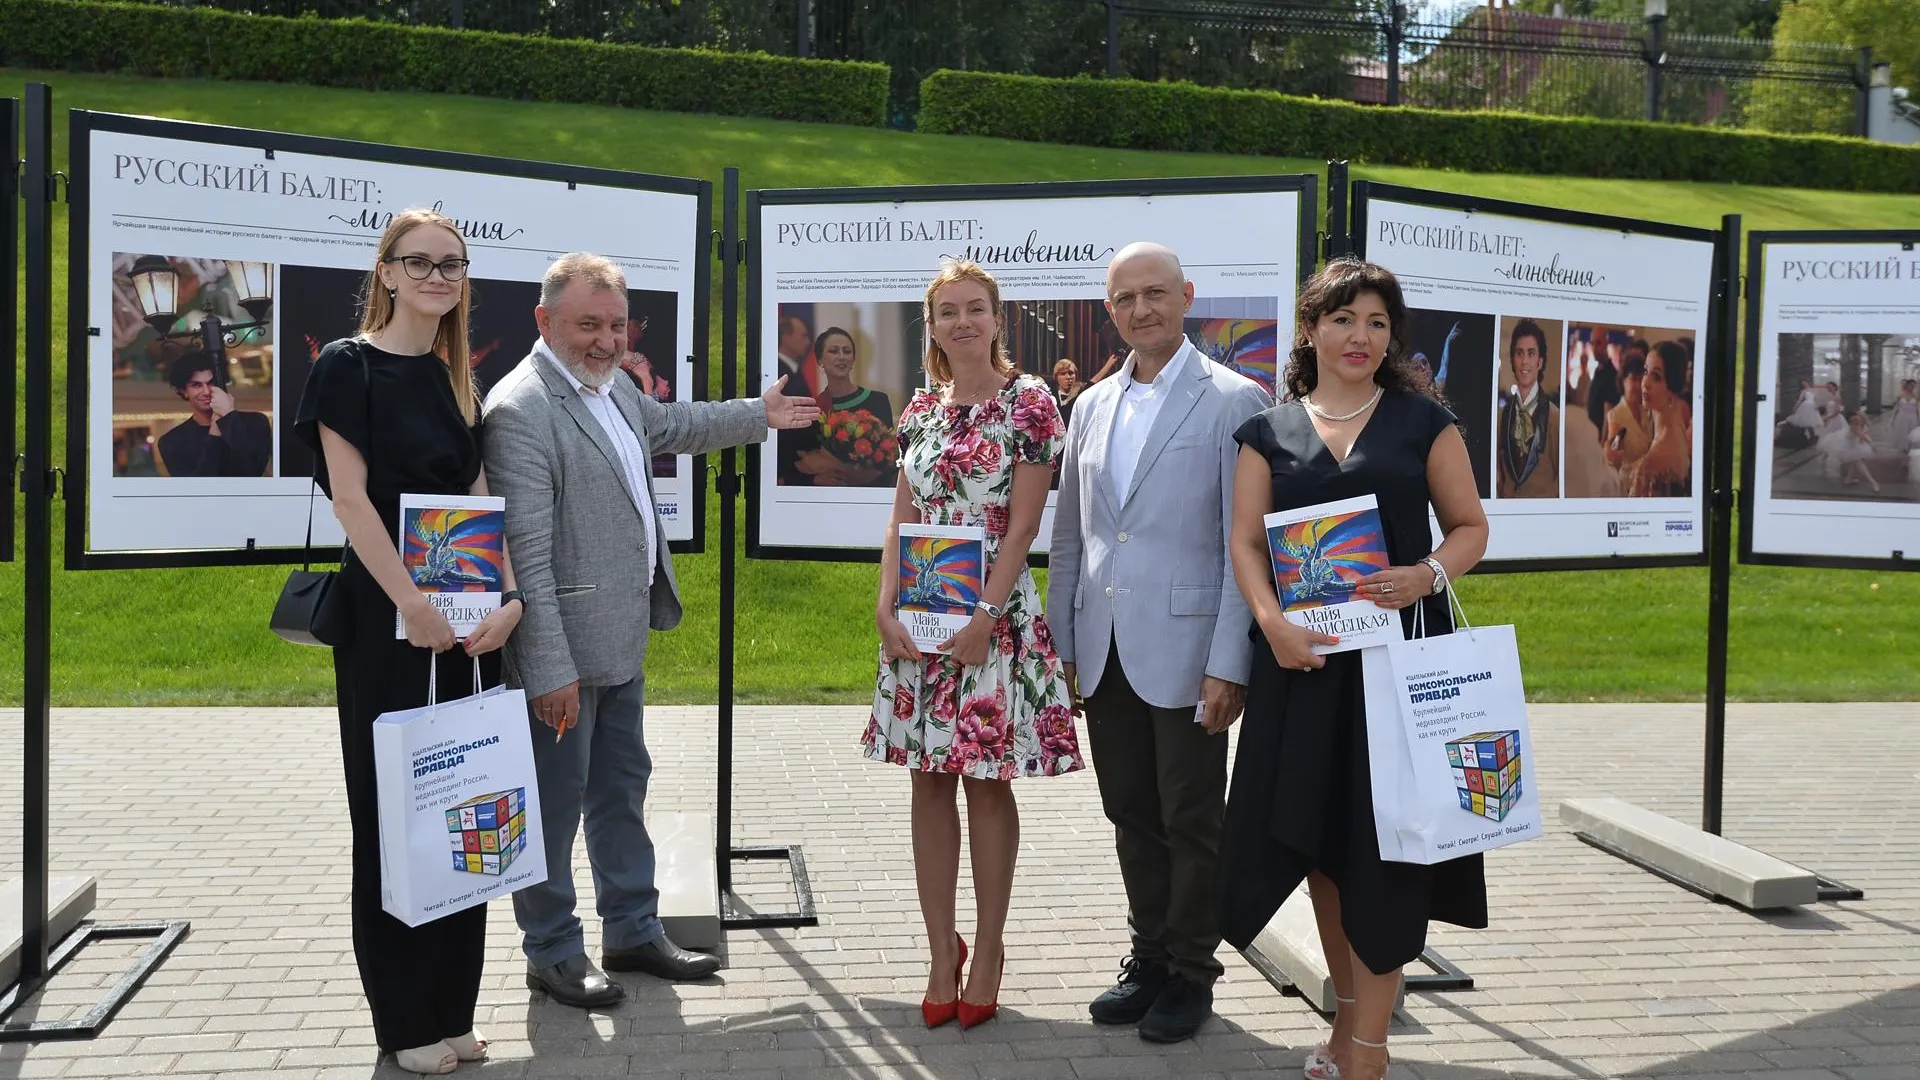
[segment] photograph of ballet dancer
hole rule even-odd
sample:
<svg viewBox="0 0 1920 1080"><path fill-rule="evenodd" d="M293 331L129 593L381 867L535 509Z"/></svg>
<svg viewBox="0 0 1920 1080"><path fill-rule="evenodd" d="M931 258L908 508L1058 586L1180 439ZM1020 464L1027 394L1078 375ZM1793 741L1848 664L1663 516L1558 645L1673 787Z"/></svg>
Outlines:
<svg viewBox="0 0 1920 1080"><path fill-rule="evenodd" d="M1778 334L1778 356L1772 462L1772 498L1893 502L1920 502L1920 329L1913 333Z"/></svg>
<svg viewBox="0 0 1920 1080"><path fill-rule="evenodd" d="M1574 321L1568 327L1564 352L1563 456L1566 498L1665 497L1690 495L1694 440L1694 342L1691 330Z"/></svg>
<svg viewBox="0 0 1920 1080"><path fill-rule="evenodd" d="M1561 321L1506 315L1500 319L1497 346L1499 353L1499 403L1494 435L1495 489L1498 499L1560 498L1561 408L1559 402L1559 380L1552 364L1563 337Z"/></svg>
<svg viewBox="0 0 1920 1080"><path fill-rule="evenodd" d="M892 487L897 477L897 447L893 433L895 418L905 409L915 390L925 385L921 306L913 301L833 303L788 303L779 305L777 323L778 376L787 376L786 394L812 394L821 402L822 418L811 427L778 432L775 444L777 484L784 487Z"/></svg>
<svg viewBox="0 0 1920 1080"><path fill-rule="evenodd" d="M1492 494L1491 452L1494 440L1493 411L1493 369L1495 321L1492 315L1432 309L1409 309L1409 352L1414 361L1425 367L1462 426L1479 495L1483 500Z"/></svg>

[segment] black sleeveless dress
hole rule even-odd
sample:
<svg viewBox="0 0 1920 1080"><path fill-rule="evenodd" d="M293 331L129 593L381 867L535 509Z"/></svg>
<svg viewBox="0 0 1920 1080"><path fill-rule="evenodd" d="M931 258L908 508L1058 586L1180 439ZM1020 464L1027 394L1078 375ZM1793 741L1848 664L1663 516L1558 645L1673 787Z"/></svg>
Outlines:
<svg viewBox="0 0 1920 1080"><path fill-rule="evenodd" d="M1318 869L1340 887L1343 925L1357 955L1376 974L1391 972L1421 955L1430 919L1481 929L1488 921L1482 857L1475 855L1429 867L1380 859L1373 816L1360 651L1329 654L1323 668L1308 672L1280 668L1257 625L1252 630L1254 657L1229 797L1219 866L1222 928L1225 939L1240 949L1249 944L1310 871ZM1377 498L1391 564L1413 565L1432 552L1426 464L1434 439L1456 419L1445 407L1425 396L1387 391L1343 462L1335 460L1298 401L1286 401L1246 421L1234 437L1269 460L1276 511L1371 494ZM1450 632L1452 625L1445 597L1423 600L1429 633ZM1401 612L1409 633L1414 608Z"/></svg>

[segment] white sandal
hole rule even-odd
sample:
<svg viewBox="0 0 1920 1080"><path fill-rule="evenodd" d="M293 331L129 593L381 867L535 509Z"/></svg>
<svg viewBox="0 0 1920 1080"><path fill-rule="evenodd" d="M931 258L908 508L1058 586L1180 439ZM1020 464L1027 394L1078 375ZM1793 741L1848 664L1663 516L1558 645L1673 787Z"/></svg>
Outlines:
<svg viewBox="0 0 1920 1080"><path fill-rule="evenodd" d="M475 1029L463 1035L446 1038L444 1041L455 1053L459 1061L464 1062L487 1061L490 1043Z"/></svg>
<svg viewBox="0 0 1920 1080"><path fill-rule="evenodd" d="M1331 1054L1330 1042L1321 1042L1307 1056L1303 1064L1303 1073L1307 1080L1341 1080L1341 1073ZM1336 997L1336 1017L1339 1005L1351 1005L1356 1000Z"/></svg>
<svg viewBox="0 0 1920 1080"><path fill-rule="evenodd" d="M1380 1051L1381 1063L1380 1080L1386 1080L1389 1074L1391 1060L1390 1055L1387 1051L1387 1044L1384 1040L1380 1042L1372 1042L1355 1037L1350 1037L1350 1042L1356 1047Z"/></svg>
<svg viewBox="0 0 1920 1080"><path fill-rule="evenodd" d="M394 1059L401 1069L420 1075L443 1075L453 1072L458 1066L459 1058L455 1050L443 1040L426 1046L402 1050L394 1052Z"/></svg>

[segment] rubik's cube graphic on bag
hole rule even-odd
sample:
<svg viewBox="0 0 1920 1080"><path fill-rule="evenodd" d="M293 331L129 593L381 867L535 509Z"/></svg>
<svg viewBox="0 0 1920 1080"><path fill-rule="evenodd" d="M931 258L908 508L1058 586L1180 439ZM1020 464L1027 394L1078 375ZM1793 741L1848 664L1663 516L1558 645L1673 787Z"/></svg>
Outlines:
<svg viewBox="0 0 1920 1080"><path fill-rule="evenodd" d="M447 809L445 813L453 866L456 871L493 875L502 874L525 849L524 789L513 789L481 796Z"/></svg>
<svg viewBox="0 0 1920 1080"><path fill-rule="evenodd" d="M1497 822L1502 821L1516 806L1521 794L1523 772L1518 731L1476 733L1445 744L1453 774L1461 809Z"/></svg>

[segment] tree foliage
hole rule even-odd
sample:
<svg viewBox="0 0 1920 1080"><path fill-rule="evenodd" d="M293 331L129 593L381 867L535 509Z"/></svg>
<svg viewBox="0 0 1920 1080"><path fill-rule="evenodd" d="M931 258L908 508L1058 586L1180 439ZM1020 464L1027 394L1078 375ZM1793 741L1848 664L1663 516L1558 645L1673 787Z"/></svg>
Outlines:
<svg viewBox="0 0 1920 1080"><path fill-rule="evenodd" d="M1875 63L1890 63L1893 85L1920 89L1920 16L1912 0L1796 0L1784 6L1775 30L1773 69L1786 74L1794 55L1823 46L1871 47ZM1855 96L1782 79L1757 86L1751 111L1752 125L1775 131L1851 131Z"/></svg>
<svg viewBox="0 0 1920 1080"><path fill-rule="evenodd" d="M1872 46L1875 63L1891 63L1893 84L1920 91L1920 8L1911 0L1792 0L1782 9L1774 37L1777 45L1792 45L1824 43L1857 48Z"/></svg>

